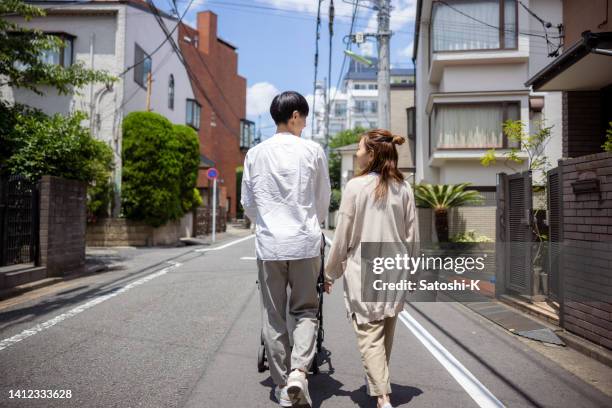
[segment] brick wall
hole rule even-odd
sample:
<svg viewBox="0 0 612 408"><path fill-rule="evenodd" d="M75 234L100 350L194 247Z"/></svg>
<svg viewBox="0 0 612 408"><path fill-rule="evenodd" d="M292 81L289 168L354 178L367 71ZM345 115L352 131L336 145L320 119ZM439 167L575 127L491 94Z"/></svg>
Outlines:
<svg viewBox="0 0 612 408"><path fill-rule="evenodd" d="M599 153L566 160L559 162L563 169L563 235L564 241L562 253L562 294L563 298L562 321L565 328L603 346L612 349L612 153ZM573 194L572 182L585 179L598 179L600 184L600 193L593 192Z"/></svg>
<svg viewBox="0 0 612 408"><path fill-rule="evenodd" d="M40 183L40 262L47 267L47 276L60 276L75 272L81 272L85 266L86 204L86 184L76 180L70 180L52 176L43 176Z"/></svg>
<svg viewBox="0 0 612 408"><path fill-rule="evenodd" d="M572 91L563 93L563 145L563 157L577 157L597 153L602 151L601 145L604 143L605 128L602 122L602 99L601 92L597 91Z"/></svg>

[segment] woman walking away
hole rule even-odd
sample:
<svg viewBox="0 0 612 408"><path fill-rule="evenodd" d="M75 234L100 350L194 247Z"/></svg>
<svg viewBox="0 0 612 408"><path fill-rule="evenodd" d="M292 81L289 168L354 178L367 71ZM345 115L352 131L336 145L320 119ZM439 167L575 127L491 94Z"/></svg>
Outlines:
<svg viewBox="0 0 612 408"><path fill-rule="evenodd" d="M398 157L396 146L404 143L406 139L383 129L374 129L361 136L356 157L361 172L348 182L342 195L337 226L325 269L325 289L329 294L333 281L343 276L345 301L348 317L355 331L363 365L366 373L366 389L369 395L377 396L377 408L391 408L390 395L389 363L397 315L403 308L403 300L368 302L362 301L361 252L361 242L403 242L410 256L417 256L418 244L418 224L413 190L397 167Z"/></svg>

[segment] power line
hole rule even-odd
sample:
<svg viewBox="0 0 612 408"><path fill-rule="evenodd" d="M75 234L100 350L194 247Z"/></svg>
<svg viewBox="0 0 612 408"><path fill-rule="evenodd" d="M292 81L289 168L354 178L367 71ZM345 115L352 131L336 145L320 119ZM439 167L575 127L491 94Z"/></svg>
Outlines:
<svg viewBox="0 0 612 408"><path fill-rule="evenodd" d="M224 92L220 87L218 83L215 79L206 62L199 50L196 50L196 53L201 63L210 76L215 87L216 87L225 103L234 116L238 119L242 119L241 115L236 114L231 104L227 99ZM178 9L174 8L175 11L178 15ZM190 4L195 0L191 0Z"/></svg>
<svg viewBox="0 0 612 408"><path fill-rule="evenodd" d="M337 93L342 77L345 65L348 57L345 52L343 58L343 59L337 81L333 97L331 102L332 104L335 100ZM359 0L355 0L353 11L353 14L351 20L351 24L348 37L350 38L352 36L354 27L354 23L356 19L357 13L357 8L359 5ZM352 41L347 42L346 50L350 50L352 47Z"/></svg>
<svg viewBox="0 0 612 408"><path fill-rule="evenodd" d="M330 0L329 13L329 52L327 84L326 100L325 133L325 147L326 155L329 156L329 132L330 102L331 82L332 58L333 36L333 29L335 9L333 0Z"/></svg>
<svg viewBox="0 0 612 408"><path fill-rule="evenodd" d="M168 33L164 39L148 56L126 68L125 70L118 75L120 77L124 75L132 69L145 61L153 55L162 48L162 47L168 40L173 34L182 22L183 19L186 15L195 0L190 0L182 15L180 17L173 29ZM153 4L147 3L149 7L157 9ZM178 16L178 9L177 14Z"/></svg>
<svg viewBox="0 0 612 408"><path fill-rule="evenodd" d="M314 132L314 128L316 112L315 108L316 104L316 99L317 79L318 69L319 47L320 32L321 18L320 19L321 11L321 5L323 0L318 0L316 24L315 52L314 61L314 71L313 94L313 102L312 111L313 109L311 124L311 132Z"/></svg>
<svg viewBox="0 0 612 408"><path fill-rule="evenodd" d="M189 65L184 59L179 47L176 43L173 38L170 37L170 43L176 54L179 60L185 68L189 76L198 89L209 104L213 113L218 117L221 123L230 133L234 132L232 128L226 122L221 115L218 114L214 104L207 95L197 76L194 74ZM163 31L167 33L168 30L159 13L158 9L154 7L154 14L158 23Z"/></svg>

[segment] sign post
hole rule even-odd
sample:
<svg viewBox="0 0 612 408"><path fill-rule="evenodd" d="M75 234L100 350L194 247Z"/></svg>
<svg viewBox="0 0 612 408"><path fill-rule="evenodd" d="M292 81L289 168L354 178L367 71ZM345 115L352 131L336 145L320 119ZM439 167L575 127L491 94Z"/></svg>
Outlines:
<svg viewBox="0 0 612 408"><path fill-rule="evenodd" d="M213 188L212 211L212 243L215 243L216 239L216 210L217 204L216 206L217 198L216 200L217 190L217 184L218 172L216 168L210 168L207 172L207 176L209 180L213 180Z"/></svg>

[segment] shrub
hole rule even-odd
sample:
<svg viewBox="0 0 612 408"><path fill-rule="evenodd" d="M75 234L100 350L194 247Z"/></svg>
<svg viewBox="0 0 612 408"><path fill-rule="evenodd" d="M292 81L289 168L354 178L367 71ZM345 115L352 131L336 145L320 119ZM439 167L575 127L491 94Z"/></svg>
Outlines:
<svg viewBox="0 0 612 408"><path fill-rule="evenodd" d="M199 164L199 141L197 133L190 127L182 125L172 125L164 116L151 112L131 112L123 121L123 159L122 204L124 213L127 218L139 220L156 227L164 224L168 221L177 219L187 212L202 204L202 199L196 187Z"/></svg>

